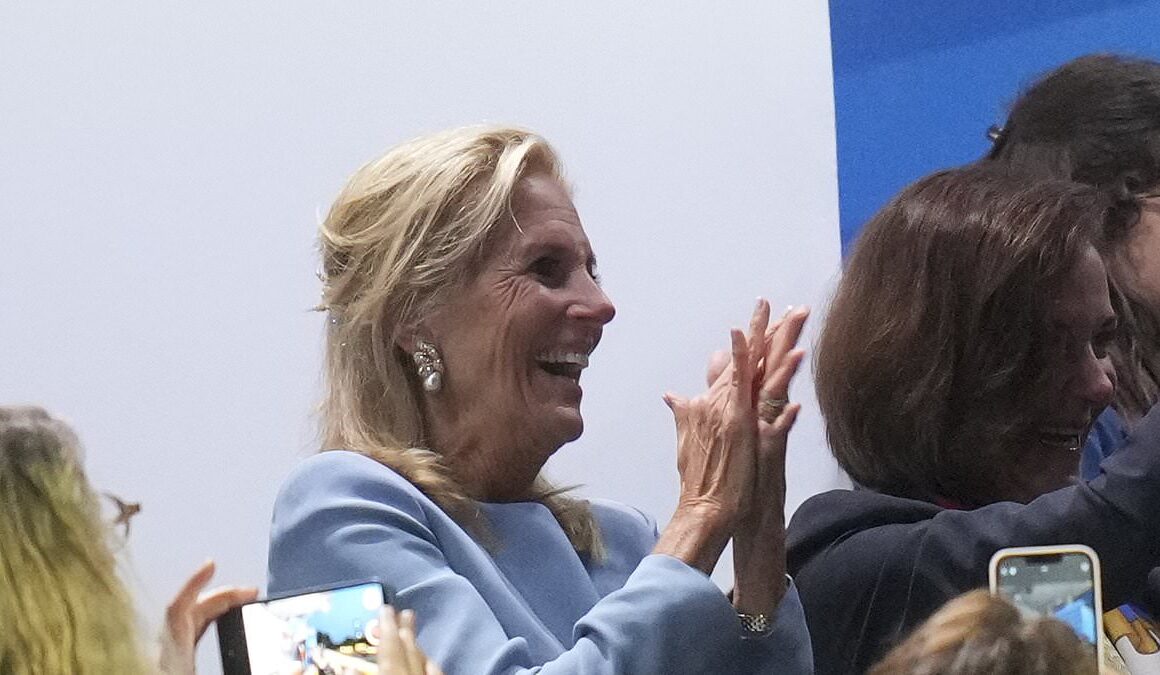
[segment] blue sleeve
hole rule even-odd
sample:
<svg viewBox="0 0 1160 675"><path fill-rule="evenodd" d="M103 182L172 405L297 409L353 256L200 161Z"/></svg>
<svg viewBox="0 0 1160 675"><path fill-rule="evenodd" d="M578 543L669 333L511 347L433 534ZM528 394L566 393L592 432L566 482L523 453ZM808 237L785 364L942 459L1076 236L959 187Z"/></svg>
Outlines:
<svg viewBox="0 0 1160 675"><path fill-rule="evenodd" d="M396 604L417 611L420 646L449 674L573 673L635 673L640 675L718 672L767 672L784 664L803 664L810 646L801 609L794 593L781 605L775 634L758 641L743 641L734 609L707 576L672 557L647 555L623 587L608 594L574 625L575 644L546 663L534 663L524 636L507 636L494 610L470 580L455 571L441 548L439 535L415 488L383 479L394 474L362 457L314 464L315 470L297 471L283 489L276 504L270 552L270 588L283 590L339 581L379 577L396 590ZM503 578L497 575L494 585L503 586ZM792 673L810 670L778 670Z"/></svg>
<svg viewBox="0 0 1160 675"><path fill-rule="evenodd" d="M1099 475L1101 462L1110 456L1126 442L1127 438L1126 426L1122 419L1110 405L1096 419L1089 434L1081 455L1080 475L1085 480L1093 480Z"/></svg>

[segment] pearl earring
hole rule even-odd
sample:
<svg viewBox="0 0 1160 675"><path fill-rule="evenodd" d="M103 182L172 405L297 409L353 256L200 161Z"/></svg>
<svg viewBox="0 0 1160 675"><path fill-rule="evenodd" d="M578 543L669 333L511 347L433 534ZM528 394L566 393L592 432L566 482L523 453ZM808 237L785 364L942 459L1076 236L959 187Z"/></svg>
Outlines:
<svg viewBox="0 0 1160 675"><path fill-rule="evenodd" d="M442 376L444 368L442 359L435 345L427 341L419 340L416 346L416 350L412 356L417 367L417 371L425 391L434 393L440 390L442 386Z"/></svg>

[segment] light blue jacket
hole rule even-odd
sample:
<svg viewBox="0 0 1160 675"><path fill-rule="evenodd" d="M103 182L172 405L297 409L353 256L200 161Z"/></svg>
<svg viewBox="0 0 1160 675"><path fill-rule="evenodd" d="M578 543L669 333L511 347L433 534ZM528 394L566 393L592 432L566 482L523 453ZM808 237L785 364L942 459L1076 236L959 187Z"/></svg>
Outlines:
<svg viewBox="0 0 1160 675"><path fill-rule="evenodd" d="M395 606L417 611L420 646L449 674L536 673L670 675L701 673L812 673L810 642L797 592L792 586L779 608L772 636L744 640L732 605L707 576L673 557L649 554L657 538L656 526L638 511L605 501L591 502L608 554L595 564L577 555L549 509L537 503L479 504L499 547L494 557L419 490L392 470L360 454L331 450L302 462L289 477L275 504L269 562L269 592L280 593L324 584L378 577L396 592Z"/></svg>

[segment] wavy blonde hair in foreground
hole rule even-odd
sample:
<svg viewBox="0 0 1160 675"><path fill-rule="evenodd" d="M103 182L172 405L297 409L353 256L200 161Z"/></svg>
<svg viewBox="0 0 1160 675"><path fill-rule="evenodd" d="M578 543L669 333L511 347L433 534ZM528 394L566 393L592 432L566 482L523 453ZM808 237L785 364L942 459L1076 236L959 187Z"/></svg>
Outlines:
<svg viewBox="0 0 1160 675"><path fill-rule="evenodd" d="M15 675L92 675L147 673L138 639L136 620L129 597L116 571L116 561L109 545L110 527L101 520L98 500L81 468L79 440L68 426L38 407L0 407L0 566L0 672Z"/></svg>
<svg viewBox="0 0 1160 675"><path fill-rule="evenodd" d="M980 673L999 675L1095 675L1100 672L1094 657L1094 649L1087 647L1070 627L1058 620L1049 617L1025 619L1013 604L982 589L969 592L948 602L869 671L867 675L976 675Z"/></svg>
<svg viewBox="0 0 1160 675"><path fill-rule="evenodd" d="M461 128L425 136L403 144L360 168L347 182L320 228L324 288L321 309L330 312L326 351L326 389L321 407L323 444L326 449L342 448L360 452L395 470L419 488L460 523L487 541L487 529L472 499L434 448L427 447L428 435L422 410L423 393L411 357L398 345L409 329L473 278L489 243L503 225L513 225L510 201L519 179L538 172L563 181L559 158L543 138L522 129L494 126ZM578 552L597 557L603 554L599 534L586 502L569 498L540 478L534 487L535 497L551 510Z"/></svg>

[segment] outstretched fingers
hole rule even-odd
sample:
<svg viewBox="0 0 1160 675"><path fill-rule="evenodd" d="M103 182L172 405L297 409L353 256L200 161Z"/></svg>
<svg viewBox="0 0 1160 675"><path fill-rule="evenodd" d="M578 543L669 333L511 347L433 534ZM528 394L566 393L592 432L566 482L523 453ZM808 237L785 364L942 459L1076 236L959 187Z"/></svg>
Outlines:
<svg viewBox="0 0 1160 675"><path fill-rule="evenodd" d="M172 617L178 616L187 611L197 600L198 595L212 578L215 572L215 564L213 560L205 560L184 584L170 603L166 612Z"/></svg>
<svg viewBox="0 0 1160 675"><path fill-rule="evenodd" d="M730 377L735 401L739 394L746 391L747 387L751 390L753 379L748 354L748 341L744 333L737 329L731 329L730 333L731 341L731 351L732 355Z"/></svg>
<svg viewBox="0 0 1160 675"><path fill-rule="evenodd" d="M769 337L763 362L764 366L763 378L758 399L787 400L789 384L799 367L804 357L804 350L795 348L809 314L809 309L804 307L790 309Z"/></svg>
<svg viewBox="0 0 1160 675"><path fill-rule="evenodd" d="M764 352L764 341L769 325L771 311L769 302L763 298L758 298L754 311L751 317L747 345L749 359L748 366L751 373L757 374Z"/></svg>
<svg viewBox="0 0 1160 675"><path fill-rule="evenodd" d="M788 434L800 411L800 405L789 401L789 386L805 357L805 350L795 347L810 311L807 307L790 308L782 318L778 327L770 335L763 361L764 371L757 402L759 449L759 474L767 481L773 480L776 485L783 486Z"/></svg>
<svg viewBox="0 0 1160 675"><path fill-rule="evenodd" d="M760 378L762 358L767 350L767 340L778 323L770 325L770 304L764 299L759 297L750 321L748 335L746 339L746 348L747 358L745 362L751 374L751 379ZM706 382L710 388L726 382L732 382L735 365L733 350L728 351L722 350L711 354L707 369Z"/></svg>

